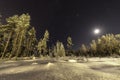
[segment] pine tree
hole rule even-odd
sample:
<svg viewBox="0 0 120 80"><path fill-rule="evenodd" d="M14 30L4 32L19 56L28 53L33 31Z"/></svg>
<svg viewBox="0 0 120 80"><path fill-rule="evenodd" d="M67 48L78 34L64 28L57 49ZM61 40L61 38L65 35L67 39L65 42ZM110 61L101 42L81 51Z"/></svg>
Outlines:
<svg viewBox="0 0 120 80"><path fill-rule="evenodd" d="M84 45L86 44L82 44L81 49L80 47L80 52L81 52L83 56L87 56L88 55L87 52L88 50L86 46Z"/></svg>
<svg viewBox="0 0 120 80"><path fill-rule="evenodd" d="M57 41L56 44L56 46L54 46L54 56L57 57L64 57L65 55L65 50L64 46L62 42Z"/></svg>
<svg viewBox="0 0 120 80"><path fill-rule="evenodd" d="M16 27L15 32L16 35L15 36L13 42L13 46L11 54L9 57L10 59L13 55L16 56L16 60L17 58L21 52L21 47L23 43L23 40L26 34L26 32L30 25L30 18L29 14L22 14L21 16L15 15L13 17L9 17L7 20L7 21L11 26L14 25Z"/></svg>
<svg viewBox="0 0 120 80"><path fill-rule="evenodd" d="M8 23L7 25L3 25L1 24L0 28L1 28L1 31L0 31L1 35L3 35L3 41L2 41L2 44L4 44L4 49L3 50L1 58L3 59L5 57L5 55L7 55L7 53L6 52L9 50L10 40L11 39L14 32L15 27L14 26L10 26ZM5 44L4 44L5 43Z"/></svg>
<svg viewBox="0 0 120 80"><path fill-rule="evenodd" d="M91 56L95 56L96 54L97 49L97 45L95 40L92 40L92 44L91 42L90 45Z"/></svg>
<svg viewBox="0 0 120 80"><path fill-rule="evenodd" d="M36 49L37 41L36 36L36 32L34 27L32 27L27 33L27 35L24 41L24 48L25 46L24 52L24 56L31 56L36 52L34 52Z"/></svg>
<svg viewBox="0 0 120 80"><path fill-rule="evenodd" d="M70 36L67 38L67 46L69 49L72 48L73 44L72 39Z"/></svg>
<svg viewBox="0 0 120 80"><path fill-rule="evenodd" d="M67 38L67 46L68 50L67 51L67 55L71 56L73 52L72 49L73 44L72 39L70 36Z"/></svg>
<svg viewBox="0 0 120 80"><path fill-rule="evenodd" d="M47 43L49 40L49 34L48 30L46 30L44 36L42 40L41 38L39 42L38 43L38 48L37 46L39 53L39 55L46 55L46 54L48 51L47 47Z"/></svg>

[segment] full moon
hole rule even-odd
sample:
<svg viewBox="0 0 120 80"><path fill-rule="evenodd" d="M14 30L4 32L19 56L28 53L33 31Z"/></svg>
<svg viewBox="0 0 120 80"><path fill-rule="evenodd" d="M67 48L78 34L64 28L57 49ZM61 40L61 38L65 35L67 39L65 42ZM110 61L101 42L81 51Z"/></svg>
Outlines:
<svg viewBox="0 0 120 80"><path fill-rule="evenodd" d="M94 34L99 34L100 33L100 29L95 29L94 32Z"/></svg>

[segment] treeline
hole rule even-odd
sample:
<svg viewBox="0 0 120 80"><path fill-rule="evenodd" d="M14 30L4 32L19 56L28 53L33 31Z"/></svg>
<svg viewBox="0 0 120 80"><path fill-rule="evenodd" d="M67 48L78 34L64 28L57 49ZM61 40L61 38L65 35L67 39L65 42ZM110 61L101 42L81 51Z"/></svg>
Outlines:
<svg viewBox="0 0 120 80"><path fill-rule="evenodd" d="M28 14L23 14L21 15L15 15L6 19L6 24L2 24L2 22L0 22L0 57L1 59L8 58L10 59L14 57L16 59L19 57L29 57L34 56L38 57L45 56L55 57L70 56L81 56L92 57L97 56L101 57L117 55L118 57L120 54L120 34L115 35L111 34L108 34L104 35L98 39L96 40L91 40L93 41L89 44L91 45L82 45L79 50L75 51L72 49L73 43L72 44L72 39L69 35L68 38L66 40L67 44L67 48L65 49L64 45L62 42L58 41L52 46L48 46L49 38L50 34L49 34L48 30L46 30L43 36L43 37L38 40L37 40L36 36L36 32L35 28L30 25L30 15Z"/></svg>
<svg viewBox="0 0 120 80"><path fill-rule="evenodd" d="M59 41L57 41L55 45L51 47L48 47L47 42L48 44L49 38L49 34L48 30L46 30L43 36L43 38L42 38L38 40L37 41L35 28L30 25L30 15L28 14L21 14L23 15L18 16L20 15L15 15L6 19L6 24L2 24L2 21L0 24L0 55L1 59L8 58L10 59L14 57L16 60L19 57L23 57L38 56L36 57L44 56L49 55L47 56L55 57L62 56L66 56L66 53L63 43ZM68 37L68 44L67 44L69 48L72 46L72 42L71 37Z"/></svg>
<svg viewBox="0 0 120 80"><path fill-rule="evenodd" d="M120 55L120 34L115 35L111 34L107 34L102 36L96 40L92 40L92 42L88 45L82 44L82 45L78 51L77 50L76 55L84 56L97 57L104 57L108 56L115 57L119 57Z"/></svg>

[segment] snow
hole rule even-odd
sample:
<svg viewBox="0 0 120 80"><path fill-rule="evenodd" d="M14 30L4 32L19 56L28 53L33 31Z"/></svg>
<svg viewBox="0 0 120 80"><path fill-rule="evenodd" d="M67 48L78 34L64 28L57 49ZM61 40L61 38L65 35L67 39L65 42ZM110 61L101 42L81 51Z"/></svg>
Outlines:
<svg viewBox="0 0 120 80"><path fill-rule="evenodd" d="M70 59L70 60L67 61L69 62L77 62L77 60Z"/></svg>
<svg viewBox="0 0 120 80"><path fill-rule="evenodd" d="M5 80L38 80L119 80L120 78L120 58L88 58L88 62L84 61L82 61L78 62L76 58L75 60L74 58L72 59L68 59L68 61L63 61L54 62L48 61L44 62L38 59L39 60L33 60L15 61L5 61L5 62L0 64L0 80L2 80L3 77L4 79ZM30 75L34 75L34 77L32 76Z"/></svg>
<svg viewBox="0 0 120 80"><path fill-rule="evenodd" d="M37 65L39 63L33 62L32 65Z"/></svg>

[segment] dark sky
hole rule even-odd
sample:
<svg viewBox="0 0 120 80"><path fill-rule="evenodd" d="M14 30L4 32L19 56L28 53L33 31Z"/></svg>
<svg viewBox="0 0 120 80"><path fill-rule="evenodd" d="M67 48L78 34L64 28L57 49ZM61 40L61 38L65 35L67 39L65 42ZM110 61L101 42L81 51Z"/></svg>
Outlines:
<svg viewBox="0 0 120 80"><path fill-rule="evenodd" d="M48 29L50 33L50 43L52 43L58 40L59 40L65 43L66 41L67 36L71 36L73 39L73 43L75 44L74 48L78 47L83 43L87 43L99 36L94 35L92 31L93 31L94 28L99 28L102 30L101 34L112 33L117 34L115 33L120 33L120 0L0 0L0 13L2 14L3 18L11 16L15 14L29 13L31 16L31 25L34 26L37 31L37 37L40 38L43 34L46 28L47 29Z"/></svg>

